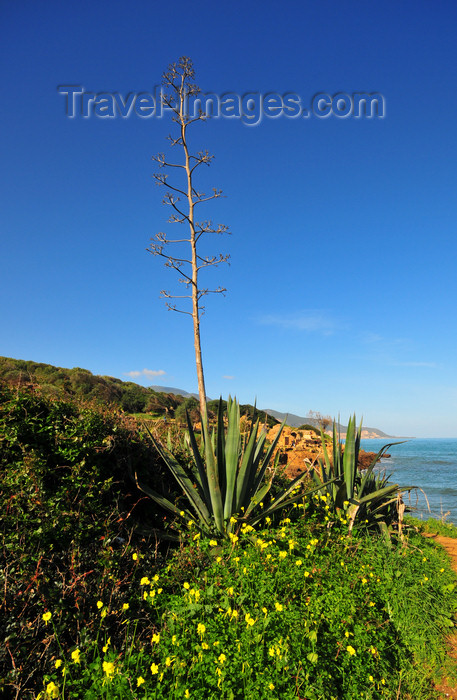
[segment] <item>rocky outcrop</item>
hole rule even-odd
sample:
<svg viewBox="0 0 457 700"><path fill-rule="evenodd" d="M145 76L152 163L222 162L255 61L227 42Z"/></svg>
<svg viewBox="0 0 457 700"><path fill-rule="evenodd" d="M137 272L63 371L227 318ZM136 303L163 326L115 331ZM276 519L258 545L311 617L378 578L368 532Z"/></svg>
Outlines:
<svg viewBox="0 0 457 700"><path fill-rule="evenodd" d="M279 453L279 461L283 466L288 477L292 479L306 471L310 471L312 467L317 465L319 461L324 459L321 437L313 431L293 429L285 426L278 442L276 453ZM376 457L377 453L360 450L359 455L358 468L361 470L368 468ZM274 426L267 435L267 439L271 441L275 438L279 430L279 426ZM332 447L331 440L327 444L327 451L331 459ZM389 457L389 454L385 454L384 457Z"/></svg>

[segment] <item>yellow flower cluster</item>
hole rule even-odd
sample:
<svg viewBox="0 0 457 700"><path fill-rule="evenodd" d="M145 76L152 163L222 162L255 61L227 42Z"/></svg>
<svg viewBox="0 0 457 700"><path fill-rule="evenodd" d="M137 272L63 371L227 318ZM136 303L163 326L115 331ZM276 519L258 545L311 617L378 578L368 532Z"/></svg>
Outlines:
<svg viewBox="0 0 457 700"><path fill-rule="evenodd" d="M245 616L245 620L247 624L247 627L250 627L254 625L256 621L257 620L253 619L249 613L246 613Z"/></svg>
<svg viewBox="0 0 457 700"><path fill-rule="evenodd" d="M111 679L115 672L115 664L112 662L103 661L103 670L107 678Z"/></svg>

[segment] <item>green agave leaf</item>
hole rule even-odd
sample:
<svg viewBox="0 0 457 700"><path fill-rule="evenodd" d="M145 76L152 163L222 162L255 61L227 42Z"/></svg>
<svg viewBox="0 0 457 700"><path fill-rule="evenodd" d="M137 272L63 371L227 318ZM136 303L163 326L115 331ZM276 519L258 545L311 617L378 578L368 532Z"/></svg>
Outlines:
<svg viewBox="0 0 457 700"><path fill-rule="evenodd" d="M261 507L260 504L263 500L269 491L272 484L272 480L263 485L256 493L251 500L249 505L246 510L245 516L248 518L253 509L257 506Z"/></svg>
<svg viewBox="0 0 457 700"><path fill-rule="evenodd" d="M356 456L356 445L355 422L355 416L349 419L343 456L343 467L344 481L346 485L346 489L347 499L351 498L354 494L354 486L357 467Z"/></svg>
<svg viewBox="0 0 457 700"><path fill-rule="evenodd" d="M257 440L257 435L259 424L259 418L254 425L251 425L251 431L243 455L237 480L236 491L235 511L239 513L246 499L246 494L250 492L254 484L254 480L256 468L256 454L259 454L257 449L258 445Z"/></svg>
<svg viewBox="0 0 457 700"><path fill-rule="evenodd" d="M286 507L305 497L309 496L321 490L323 486L317 486L304 492L298 494L286 500L290 493L296 488L297 484L307 476L307 473L305 472L294 479L288 488L283 491L268 508L264 510L262 514L255 517L249 523L253 525L263 518L269 516L273 513ZM328 484L324 484L325 487Z"/></svg>
<svg viewBox="0 0 457 700"><path fill-rule="evenodd" d="M207 508L210 504L210 497L205 467L196 441L191 421L187 411L186 412L186 416L188 428L188 433L193 456L194 461L197 469L198 476L198 480L204 495L204 498Z"/></svg>
<svg viewBox="0 0 457 700"><path fill-rule="evenodd" d="M137 473L135 473L135 481L139 489L160 505L165 509L182 519L182 509L180 509L173 503L145 484L139 481ZM189 520L196 517L188 511L184 511Z"/></svg>
<svg viewBox="0 0 457 700"><path fill-rule="evenodd" d="M204 439L206 471L208 480L208 485L213 515L217 529L220 533L224 533L224 524L222 498L220 489L217 465L207 424L206 416L202 423Z"/></svg>
<svg viewBox="0 0 457 700"><path fill-rule="evenodd" d="M372 472L374 468L378 462L383 456L387 450L393 446L404 443L406 441L397 442L389 443L383 446L379 451L365 472L361 480L360 489L360 495L364 495L363 494L366 488L367 483ZM388 481L389 477L385 477L385 481Z"/></svg>
<svg viewBox="0 0 457 700"><path fill-rule="evenodd" d="M238 402L232 401L228 409L228 427L225 448L225 467L226 489L224 509L224 520L228 520L233 514L233 506L235 498L235 491L240 451L241 440L240 423L240 411Z"/></svg>
<svg viewBox="0 0 457 700"><path fill-rule="evenodd" d="M266 454L262 461L262 465L256 477L253 489L255 494L264 478L265 473L280 437L281 434L284 427L287 416L286 416L281 424L281 425L275 438L267 450ZM262 432L264 442L266 438L266 435Z"/></svg>
<svg viewBox="0 0 457 700"><path fill-rule="evenodd" d="M155 448L168 467L176 480L183 489L186 495L196 512L199 519L209 524L210 522L210 513L204 501L203 492L202 494L199 484L195 486L192 480L183 468L170 452L169 452L157 442L149 430L146 425L145 427Z"/></svg>

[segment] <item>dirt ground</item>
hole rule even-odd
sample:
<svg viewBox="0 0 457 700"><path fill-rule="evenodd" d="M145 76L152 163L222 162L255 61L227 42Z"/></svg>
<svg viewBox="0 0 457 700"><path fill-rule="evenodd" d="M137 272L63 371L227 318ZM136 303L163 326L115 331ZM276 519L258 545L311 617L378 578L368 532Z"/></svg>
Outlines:
<svg viewBox="0 0 457 700"><path fill-rule="evenodd" d="M438 535L426 535L442 546L450 556L453 569L457 574L457 539L455 539ZM441 693L443 698L450 698L454 700L457 700L457 686L448 679L444 681L437 686L437 690ZM449 656L457 662L457 632L454 632L449 638Z"/></svg>

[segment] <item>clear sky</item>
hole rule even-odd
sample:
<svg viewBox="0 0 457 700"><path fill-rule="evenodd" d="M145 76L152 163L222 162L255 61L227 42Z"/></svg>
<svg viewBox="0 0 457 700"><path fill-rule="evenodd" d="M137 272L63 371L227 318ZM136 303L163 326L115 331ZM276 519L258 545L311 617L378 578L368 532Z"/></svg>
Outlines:
<svg viewBox="0 0 457 700"><path fill-rule="evenodd" d="M1 354L128 379L131 372L143 372L135 381L196 390L191 320L167 310L158 292L176 288L173 273L146 251L151 237L161 229L173 233L152 176L156 168L150 157L168 148L166 137L174 128L169 118L67 117L61 85L81 85L87 93L151 93L169 64L185 54L193 59L198 84L205 93L296 93L307 107L316 93L378 92L385 98L385 118L265 118L254 127L238 119L218 118L196 127L190 141L194 150L207 148L216 158L203 174L202 187L221 187L225 194L204 216L229 225L233 235L216 238L214 250L231 254L231 263L207 279L227 287L227 295L208 298L202 333L207 392L212 397L235 395L243 402L303 415L311 409L346 420L353 411L368 425L396 435L457 437L456 297L457 135L457 6L453 0L357 1L323 0L255 1L246 2L85 0L79 2L3 0L0 7L2 80L1 113Z"/></svg>

